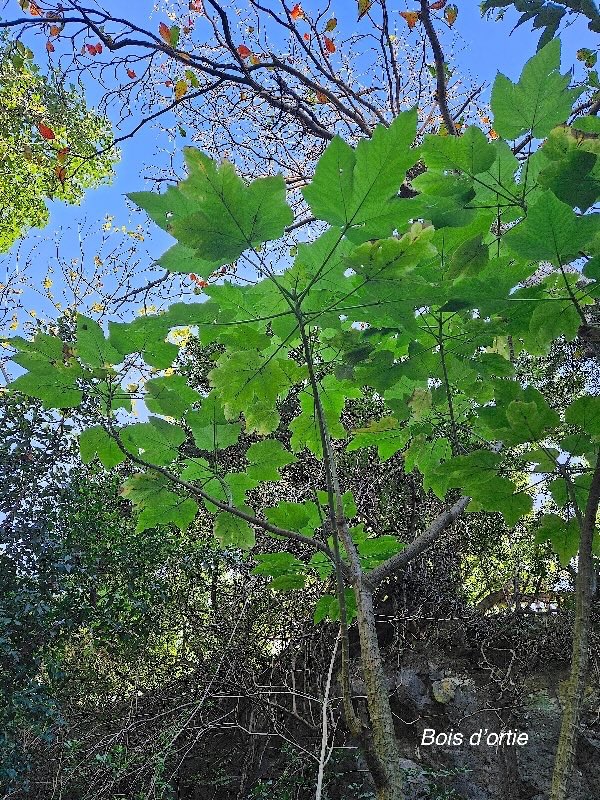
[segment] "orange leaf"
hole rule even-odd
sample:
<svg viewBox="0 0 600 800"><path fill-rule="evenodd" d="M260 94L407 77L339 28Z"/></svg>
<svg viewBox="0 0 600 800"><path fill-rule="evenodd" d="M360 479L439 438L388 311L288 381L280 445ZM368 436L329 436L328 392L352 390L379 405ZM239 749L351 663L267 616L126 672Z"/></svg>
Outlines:
<svg viewBox="0 0 600 800"><path fill-rule="evenodd" d="M324 37L324 43L326 51L331 54L335 52L336 51L336 47L333 41L329 37L325 36Z"/></svg>
<svg viewBox="0 0 600 800"><path fill-rule="evenodd" d="M39 132L43 138L47 140L51 140L55 139L55 134L53 130L49 127L42 123L39 123L37 126Z"/></svg>
<svg viewBox="0 0 600 800"><path fill-rule="evenodd" d="M58 36L60 32L60 27L56 25L51 25L49 31L50 36Z"/></svg>
<svg viewBox="0 0 600 800"><path fill-rule="evenodd" d="M257 65L261 63L261 60L259 56L253 53L250 57L250 61L252 65Z"/></svg>
<svg viewBox="0 0 600 800"><path fill-rule="evenodd" d="M159 23L159 34L166 43L170 45L171 43L171 36L170 27L163 22Z"/></svg>
<svg viewBox="0 0 600 800"><path fill-rule="evenodd" d="M442 10L446 4L447 0L437 0L437 2L432 3L429 7L430 10L439 11L437 10Z"/></svg>
<svg viewBox="0 0 600 800"><path fill-rule="evenodd" d="M194 273L190 273L189 276L190 280L195 281L199 280L198 279L197 277Z"/></svg>
<svg viewBox="0 0 600 800"><path fill-rule="evenodd" d="M66 169L64 166L56 166L54 170L55 175L64 187L65 180L67 176Z"/></svg>
<svg viewBox="0 0 600 800"><path fill-rule="evenodd" d="M317 90L316 95L316 99L318 103L327 103L329 102L329 98L323 93Z"/></svg>
<svg viewBox="0 0 600 800"><path fill-rule="evenodd" d="M252 54L250 49L246 46L244 44L240 44L237 48L237 51L241 58L247 58Z"/></svg>
<svg viewBox="0 0 600 800"><path fill-rule="evenodd" d="M46 45L46 49L48 53L54 52L55 50L55 48L51 41L47 41Z"/></svg>
<svg viewBox="0 0 600 800"><path fill-rule="evenodd" d="M296 3L290 11L290 15L293 20L305 19L305 15L300 3Z"/></svg>
<svg viewBox="0 0 600 800"><path fill-rule="evenodd" d="M420 14L416 11L407 11L403 12L400 12L400 16L406 21L410 30L414 28L416 24L419 19Z"/></svg>
<svg viewBox="0 0 600 800"><path fill-rule="evenodd" d="M136 74L134 70L127 68L127 70L126 71L129 78L132 79L136 78Z"/></svg>
<svg viewBox="0 0 600 800"><path fill-rule="evenodd" d="M38 5L34 2L30 2L29 9L30 14L33 16L41 16L42 14L41 10Z"/></svg>

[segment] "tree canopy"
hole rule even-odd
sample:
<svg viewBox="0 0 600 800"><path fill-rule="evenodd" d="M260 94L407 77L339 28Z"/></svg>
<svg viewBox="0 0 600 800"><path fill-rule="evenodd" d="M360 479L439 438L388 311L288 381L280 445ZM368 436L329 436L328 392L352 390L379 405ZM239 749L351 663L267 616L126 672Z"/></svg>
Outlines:
<svg viewBox="0 0 600 800"><path fill-rule="evenodd" d="M469 543L449 561L448 574L466 552L476 576L486 571L499 539L523 536L531 562L553 563L567 572L575 585L570 671L562 699L562 720L548 793L549 800L568 800L583 717L594 619L595 576L600 549L600 400L592 366L597 360L600 261L598 105L592 68L578 85L561 68L561 41L549 35L515 81L499 72L492 86L489 115L465 124L453 103L436 24L454 25L457 8L442 1L400 13L410 30L419 25L434 57L435 132L421 105L395 104L394 80L382 96L392 114L358 103L359 93L327 72L339 95L314 85L341 115L327 125L297 96L313 79L233 38L224 8L210 0L219 56L215 62L183 48L189 33L161 21L157 34L126 43L104 27L120 22L74 4L74 12L103 43L89 57L128 46L167 56L180 68L243 86L326 146L299 183L263 164L265 142L259 143L251 166L185 146L186 175L162 191L133 191L128 198L174 241L156 261L169 274L188 276L196 295L125 321L108 318L105 324L78 310L64 317L56 328L39 324L36 335L6 339L13 365L8 398L26 398L35 416L48 414L77 435L82 481L68 477L76 518L63 511L89 558L74 584L91 592L85 615L110 664L110 682L125 684L106 634L115 619L104 598L113 591L124 628L141 627L152 647L186 654L187 663L217 665L189 721L203 706L249 605L257 615L247 683L260 684L266 646L255 629L269 629L286 604L307 607L329 650L318 686L321 742L313 758L318 796L338 731L327 710L334 681L348 739L360 750L377 800L404 800L409 795L407 771L399 758L397 732L413 725L393 714L388 670L377 628L377 605L385 590L390 594L461 525L484 528L481 549ZM307 16L299 3L276 14L252 1L252 11L273 17L299 45L296 25L304 20L319 37L322 58L311 63L321 74L337 49L332 37L338 22ZM176 733L165 727L152 744L153 775L140 794L172 797L173 789L165 765L171 746L196 730L176 722ZM139 768L139 751L127 723L117 746L99 757L115 776L99 794L115 791ZM240 577L244 589L227 641L205 621L218 609L220 590ZM359 20L381 5L383 53L390 42L385 3L358 3ZM173 85L176 104L192 93L193 78L187 74ZM147 607L153 588L170 596L154 618ZM555 33L538 2L528 20ZM187 635L188 606L194 607L202 634ZM290 715L305 721L298 709L295 670ZM125 539L144 564L136 578ZM444 705L448 686L437 680L433 696ZM127 589L105 577L107 565L128 583ZM171 568L181 542L187 566ZM43 142L53 142L56 132L40 122ZM30 16L44 18L38 4L23 3ZM57 35L72 21L61 7ZM98 530L99 544L80 534L82 528ZM108 498L95 504L94 480ZM132 511L133 524L121 521L118 509ZM299 81L288 94L284 73ZM37 666L26 661L23 685ZM140 651L127 640L123 658ZM189 10L204 16L203 4L192 3ZM359 664L360 684L352 673L352 658ZM214 713L224 695L210 695ZM254 706L245 730L254 731ZM237 796L248 788L244 771ZM183 619L179 634L168 622ZM118 478L121 496L108 487Z"/></svg>
<svg viewBox="0 0 600 800"><path fill-rule="evenodd" d="M11 40L5 33L0 39L0 160L2 167L0 186L0 253L7 250L32 227L44 227L48 221L47 200L56 198L69 203L80 203L86 189L98 186L111 179L118 154L113 145L112 128L107 119L87 107L81 91L65 86L58 72L43 75L33 59L33 52L20 41Z"/></svg>

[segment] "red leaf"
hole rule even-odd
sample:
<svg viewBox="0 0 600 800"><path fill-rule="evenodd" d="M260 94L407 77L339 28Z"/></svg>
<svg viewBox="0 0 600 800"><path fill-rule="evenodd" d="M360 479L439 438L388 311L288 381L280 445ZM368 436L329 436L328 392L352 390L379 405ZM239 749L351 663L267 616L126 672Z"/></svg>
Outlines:
<svg viewBox="0 0 600 800"><path fill-rule="evenodd" d="M304 32L303 37L305 41L310 41L311 36L310 35L309 33L305 33Z"/></svg>
<svg viewBox="0 0 600 800"><path fill-rule="evenodd" d="M171 80L167 80L164 85L167 87L171 87L173 86L173 82Z"/></svg>
<svg viewBox="0 0 600 800"><path fill-rule="evenodd" d="M65 166L56 166L54 172L55 175L64 187L65 182L67 175Z"/></svg>
<svg viewBox="0 0 600 800"><path fill-rule="evenodd" d="M55 134L53 130L49 127L42 123L39 123L37 126L39 132L43 138L47 140L51 140L55 139Z"/></svg>
<svg viewBox="0 0 600 800"><path fill-rule="evenodd" d="M191 273L190 272L189 277L192 281L196 281L198 280L197 276L193 273Z"/></svg>
<svg viewBox="0 0 600 800"><path fill-rule="evenodd" d="M241 44L237 47L237 51L241 58L248 58L251 54L251 50L246 46L244 44Z"/></svg>
<svg viewBox="0 0 600 800"><path fill-rule="evenodd" d="M46 44L46 49L48 53L54 52L55 50L55 48L52 42L48 41Z"/></svg>
<svg viewBox="0 0 600 800"><path fill-rule="evenodd" d="M336 51L336 47L333 41L329 37L325 36L324 37L324 43L326 51L331 54L335 52Z"/></svg>
<svg viewBox="0 0 600 800"><path fill-rule="evenodd" d="M171 43L171 36L170 27L163 22L161 22L159 26L159 34L164 41L170 45Z"/></svg>
<svg viewBox="0 0 600 800"><path fill-rule="evenodd" d="M86 44L86 49L89 54L93 56L96 54L96 49L95 45Z"/></svg>
<svg viewBox="0 0 600 800"><path fill-rule="evenodd" d="M300 3L296 3L290 11L290 15L293 20L305 19L305 15Z"/></svg>
<svg viewBox="0 0 600 800"><path fill-rule="evenodd" d="M136 74L134 70L128 68L126 71L129 78L132 79L136 78Z"/></svg>
<svg viewBox="0 0 600 800"><path fill-rule="evenodd" d="M49 35L54 37L59 35L60 31L60 27L56 25L51 25L49 31Z"/></svg>
<svg viewBox="0 0 600 800"><path fill-rule="evenodd" d="M195 12L203 14L204 10L202 0L192 0L189 4L189 10Z"/></svg>
<svg viewBox="0 0 600 800"><path fill-rule="evenodd" d="M33 16L41 16L42 14L41 10L38 5L34 2L30 2L29 9L30 14Z"/></svg>
<svg viewBox="0 0 600 800"><path fill-rule="evenodd" d="M96 46L96 54L98 54L102 53L103 49L103 45L101 43L97 43Z"/></svg>
<svg viewBox="0 0 600 800"><path fill-rule="evenodd" d="M442 10L446 4L447 0L437 0L437 2L432 3L429 7L430 10L439 11L437 10Z"/></svg>

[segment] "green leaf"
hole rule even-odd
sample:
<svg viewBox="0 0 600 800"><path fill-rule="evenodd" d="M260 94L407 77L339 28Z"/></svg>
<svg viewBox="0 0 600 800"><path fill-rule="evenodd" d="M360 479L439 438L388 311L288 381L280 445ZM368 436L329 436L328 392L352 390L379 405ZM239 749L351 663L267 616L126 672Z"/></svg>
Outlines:
<svg viewBox="0 0 600 800"><path fill-rule="evenodd" d="M498 454L487 450L479 450L464 456L456 456L440 465L436 472L435 482L440 492L438 496L443 497L449 488L458 488L462 494L472 497L472 501L467 510L472 511L482 510L499 512L503 514L507 525L512 526L523 516L531 510L532 504L531 499L523 493L518 493L515 484L511 481L498 475L501 458Z"/></svg>
<svg viewBox="0 0 600 800"><path fill-rule="evenodd" d="M583 429L588 435L596 440L600 437L600 397L587 395L577 399L570 404L565 413L565 419L567 423L577 425Z"/></svg>
<svg viewBox="0 0 600 800"><path fill-rule="evenodd" d="M399 114L388 128L377 125L370 140L361 140L355 151L338 136L334 138L319 161L311 184L303 189L304 197L316 217L338 227L369 228L365 239L374 237L374 226L381 222L380 236L389 235L395 226L387 218L394 205L389 203L396 197L407 170L415 163L418 157L418 151L410 148L416 135L416 110Z"/></svg>
<svg viewBox="0 0 600 800"><path fill-rule="evenodd" d="M304 378L307 369L287 358L275 357L260 352L248 350L228 352L222 355L217 362L216 368L210 371L208 377L216 391L216 395L223 404L225 416L229 419L236 419L240 413L244 413L247 432L255 431L261 435L273 433L279 421L279 416L274 407L277 398L285 396L292 386Z"/></svg>
<svg viewBox="0 0 600 800"><path fill-rule="evenodd" d="M405 543L401 542L396 536L388 535L384 535L378 537L368 538L358 544L358 550L361 561L362 569L369 570L374 568L405 548Z"/></svg>
<svg viewBox="0 0 600 800"><path fill-rule="evenodd" d="M181 244L177 243L168 250L158 259L158 263L168 271L178 273L192 273L197 275L198 277L206 279L210 277L214 271L219 265L219 259L210 260L202 258L194 248Z"/></svg>
<svg viewBox="0 0 600 800"><path fill-rule="evenodd" d="M531 131L535 138L543 138L558 124L567 120L574 102L581 93L581 89L567 89L571 75L560 76L560 40L553 39L526 63L518 83L515 84L502 74L498 74L494 83L491 98L491 106L494 117L494 128L498 134L507 139L515 139Z"/></svg>
<svg viewBox="0 0 600 800"><path fill-rule="evenodd" d="M293 214L285 200L285 184L282 176L259 178L247 186L236 173L232 164L224 161L219 167L209 158L195 148L183 148L189 172L188 178L179 184L178 190L194 207L188 215L173 220L173 232L179 242L197 251L203 260L213 261L218 265L234 262L245 250L282 236L286 226L293 222Z"/></svg>
<svg viewBox="0 0 600 800"><path fill-rule="evenodd" d="M449 260L447 275L448 278L464 277L469 277L477 275L485 267L489 260L489 247L483 243L481 233L476 236L461 244L453 253Z"/></svg>
<svg viewBox="0 0 600 800"><path fill-rule="evenodd" d="M157 417L150 417L148 422L126 426L120 430L120 436L124 445L131 454L140 458L156 466L167 466L178 457L178 448L185 440L186 436L182 428Z"/></svg>
<svg viewBox="0 0 600 800"><path fill-rule="evenodd" d="M324 595L319 598L316 604L313 618L314 624L318 624L325 619L330 618L333 613L335 613L332 609L335 602L336 598L330 595Z"/></svg>
<svg viewBox="0 0 600 800"><path fill-rule="evenodd" d="M194 211L195 205L193 199L189 198L177 188L169 186L164 194L144 191L126 194L138 207L145 211L152 220L164 230L171 233L174 223L188 216Z"/></svg>
<svg viewBox="0 0 600 800"><path fill-rule="evenodd" d="M147 381L145 387L144 403L150 412L156 413L175 418L181 418L189 408L192 403L200 399L200 394L189 386L184 376L174 375L172 376L155 378Z"/></svg>
<svg viewBox="0 0 600 800"><path fill-rule="evenodd" d="M548 428L559 423L559 416L555 412L551 417L545 409L540 409L538 405L534 402L526 402L515 400L508 405L506 412L506 418L513 430L513 434L523 440L532 441L537 441L543 438Z"/></svg>
<svg viewBox="0 0 600 800"><path fill-rule="evenodd" d="M255 535L251 526L244 520L227 512L219 512L215 519L214 526L214 535L222 547L232 547L245 549L249 549L253 547L255 543ZM239 510L250 511L246 507Z"/></svg>
<svg viewBox="0 0 600 800"><path fill-rule="evenodd" d="M316 604L313 618L316 625L325 619L333 621L340 619L339 601L336 597L329 595L323 595ZM349 625L357 615L356 602L354 593L352 589L345 589L345 602L347 621Z"/></svg>
<svg viewBox="0 0 600 800"><path fill-rule="evenodd" d="M150 472L137 474L127 479L122 488L122 494L133 503L138 515L138 520L136 531L140 532L159 525L167 525L174 524L182 530L186 529L195 517L198 509L197 504L189 498L183 498L165 488L170 484L162 474Z"/></svg>
<svg viewBox="0 0 600 800"><path fill-rule="evenodd" d="M397 420L392 417L385 417L381 420L371 423L368 427L354 429L353 438L346 448L348 452L367 447L374 446L378 447L378 456L381 461L385 461L404 448L411 437L411 432L409 428L398 428Z"/></svg>
<svg viewBox="0 0 600 800"><path fill-rule="evenodd" d="M478 409L477 414L478 418L474 424L474 430L488 441L500 441L509 446L536 440L543 437L543 433L554 428L559 422L559 417L539 391L530 385L523 389L517 381L497 380L494 384L494 404Z"/></svg>
<svg viewBox="0 0 600 800"><path fill-rule="evenodd" d="M235 444L238 440L241 429L241 424L229 422L225 417L222 406L215 394L212 393L203 399L200 411L192 411L187 414L186 421L192 432L196 444L199 449L211 452L223 449Z"/></svg>
<svg viewBox="0 0 600 800"><path fill-rule="evenodd" d="M61 409L78 407L82 402L82 392L77 387L77 379L81 373L79 369L70 370L64 369L60 371L55 367L49 364L45 368L40 367L34 372L29 372L16 378L10 385L10 392L20 392L28 396L37 398L41 400L45 409L52 408Z"/></svg>
<svg viewBox="0 0 600 800"><path fill-rule="evenodd" d="M269 439L251 444L246 453L246 457L250 465L248 468L248 475L254 479L261 481L278 481L281 477L279 471L281 468L298 460L288 451L287 451L279 441L274 439Z"/></svg>
<svg viewBox="0 0 600 800"><path fill-rule="evenodd" d="M347 399L360 397L362 393L360 389L347 381L340 381L332 375L326 375L321 384L321 403L330 436L335 439L345 438L346 432L340 420L341 415ZM319 458L322 453L322 444L320 431L316 416L313 394L307 390L300 394L301 413L290 423L289 428L292 434L290 444L293 452L300 452L305 446Z"/></svg>
<svg viewBox="0 0 600 800"><path fill-rule="evenodd" d="M77 317L77 337L76 344L77 354L82 361L89 366L98 368L121 363L122 359L122 354L112 346L110 342L105 337L101 326L93 320L80 314Z"/></svg>
<svg viewBox="0 0 600 800"><path fill-rule="evenodd" d="M255 558L257 562L257 566L252 570L252 574L272 576L274 578L286 575L294 575L301 574L305 571L305 566L303 562L288 552L275 552L277 553L256 554Z"/></svg>
<svg viewBox="0 0 600 800"><path fill-rule="evenodd" d="M294 590L305 588L306 578L304 575L296 574L294 575L290 574L288 575L283 575L273 579L269 585L270 589L281 591Z"/></svg>
<svg viewBox="0 0 600 800"><path fill-rule="evenodd" d="M321 523L321 519L316 504L310 501L306 501L303 503L296 503L282 501L277 506L265 509L265 515L270 523L284 529L293 530L304 534L312 537L315 528L320 527Z"/></svg>
<svg viewBox="0 0 600 800"><path fill-rule="evenodd" d="M598 214L577 216L569 206L562 202L549 190L542 192L535 204L529 207L526 219L506 234L503 239L511 250L521 257L537 261L547 260L558 266L566 264L578 256L581 250L587 250L591 241L600 228Z"/></svg>
<svg viewBox="0 0 600 800"><path fill-rule="evenodd" d="M97 456L106 469L111 469L125 460L126 456L120 448L112 436L100 426L85 429L80 435L79 440L79 445L82 462L85 464L89 463Z"/></svg>
<svg viewBox="0 0 600 800"><path fill-rule="evenodd" d="M422 148L423 157L426 164L430 169L443 171L452 169L457 170L470 177L486 172L496 160L497 155L495 147L488 140L484 133L477 126L469 126L461 137L451 136L442 137L435 135L426 135Z"/></svg>
<svg viewBox="0 0 600 800"><path fill-rule="evenodd" d="M563 567L566 567L577 554L579 550L580 540L580 534L579 527L575 519L566 521L557 515L553 514L548 514L541 518L539 527L536 532L535 540L538 544L548 540L550 541L554 550L557 554Z"/></svg>
<svg viewBox="0 0 600 800"><path fill-rule="evenodd" d="M436 255L437 251L431 240L434 234L434 230L432 226L423 227L420 223L416 223L409 232L399 239L393 238L380 240L373 243L365 243L356 248L346 260L346 265L366 280L396 282L408 276L421 261L430 259Z"/></svg>

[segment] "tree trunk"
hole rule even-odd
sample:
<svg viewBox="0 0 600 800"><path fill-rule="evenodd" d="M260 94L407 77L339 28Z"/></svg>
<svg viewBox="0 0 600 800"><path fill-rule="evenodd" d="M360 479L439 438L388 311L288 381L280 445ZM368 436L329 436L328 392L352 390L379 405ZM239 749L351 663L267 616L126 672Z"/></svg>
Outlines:
<svg viewBox="0 0 600 800"><path fill-rule="evenodd" d="M584 517L581 523L581 534L576 585L576 612L574 630L571 668L551 786L550 800L567 800L569 787L575 756L579 719L589 658L589 637L592 599L595 575L593 569L592 543L600 498L600 452L591 484Z"/></svg>
<svg viewBox="0 0 600 800"><path fill-rule="evenodd" d="M358 574L358 580L354 586L357 606L357 617L361 654L361 668L366 687L369 716L372 728L372 743L378 758L379 769L371 769L376 786L378 800L404 800L403 779L389 698L389 692L377 638L372 591Z"/></svg>

